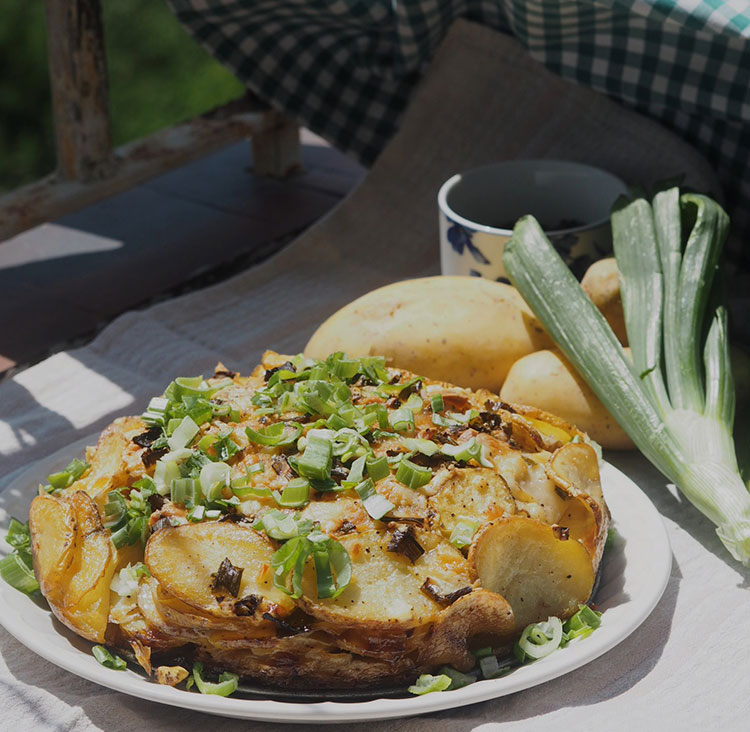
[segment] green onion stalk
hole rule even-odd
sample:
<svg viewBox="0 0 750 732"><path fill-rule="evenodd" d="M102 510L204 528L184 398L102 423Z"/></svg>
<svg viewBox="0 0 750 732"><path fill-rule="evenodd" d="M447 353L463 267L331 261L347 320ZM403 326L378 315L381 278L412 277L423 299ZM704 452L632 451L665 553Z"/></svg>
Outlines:
<svg viewBox="0 0 750 732"><path fill-rule="evenodd" d="M643 454L715 525L720 540L735 559L750 566L750 493L740 474L733 436L735 394L730 359L726 309L720 303L718 283L713 282L730 221L716 201L699 194L682 194L675 188L657 193L650 205L644 198L617 205L612 217L614 251L620 274L622 300L632 362L598 309L586 295L532 216L520 218L502 256L506 272L554 340Z"/></svg>

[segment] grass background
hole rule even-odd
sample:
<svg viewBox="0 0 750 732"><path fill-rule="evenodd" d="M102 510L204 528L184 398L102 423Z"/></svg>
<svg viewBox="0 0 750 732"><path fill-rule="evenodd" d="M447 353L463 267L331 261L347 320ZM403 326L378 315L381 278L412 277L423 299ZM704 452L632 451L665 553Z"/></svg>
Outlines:
<svg viewBox="0 0 750 732"><path fill-rule="evenodd" d="M234 76L215 61L184 31L165 3L160 0L102 0L110 86L110 106L113 142L118 145L196 115L242 94L243 86ZM56 167L47 58L44 4L41 0L3 0L2 22L0 26L0 183L0 190L10 189L50 172Z"/></svg>

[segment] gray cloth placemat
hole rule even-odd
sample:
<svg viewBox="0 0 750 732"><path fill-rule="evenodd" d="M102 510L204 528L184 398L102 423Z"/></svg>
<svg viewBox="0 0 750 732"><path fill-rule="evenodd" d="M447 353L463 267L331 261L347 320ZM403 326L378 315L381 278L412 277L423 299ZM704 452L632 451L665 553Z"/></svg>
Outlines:
<svg viewBox="0 0 750 732"><path fill-rule="evenodd" d="M447 37L417 93L400 129L364 182L334 212L270 260L219 285L117 319L87 347L56 355L0 385L0 486L20 467L104 426L117 415L137 412L176 375L208 372L220 358L229 368L248 371L266 347L289 352L300 351L317 324L341 305L372 288L398 279L435 273L438 268L436 193L441 183L453 173L478 164L515 157L559 157L599 164L631 182L651 182L683 171L693 186L717 191L710 167L693 151L661 128L586 90L568 85L533 62L515 41L484 28L459 21ZM476 729L573 729L592 723L608 730L671 726L694 729L696 722L738 730L750 712L746 687L750 666L744 640L750 636L748 574L729 561L707 522L671 496L660 476L635 455L617 458L617 463L650 494L666 517L675 557L672 578L662 601L640 630L608 654L571 675L504 699L426 717L369 725L368 730L421 730L453 732ZM277 729L272 725L217 719L124 696L75 677L41 660L0 630L0 728L23 730L186 730L210 725L214 730ZM0 494L0 508L25 517L33 488L25 495Z"/></svg>

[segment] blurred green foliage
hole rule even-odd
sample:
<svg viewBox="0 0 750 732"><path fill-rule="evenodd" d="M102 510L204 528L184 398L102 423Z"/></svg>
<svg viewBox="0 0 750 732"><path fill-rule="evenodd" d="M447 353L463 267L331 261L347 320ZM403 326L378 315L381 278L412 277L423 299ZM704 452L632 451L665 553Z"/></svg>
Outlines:
<svg viewBox="0 0 750 732"><path fill-rule="evenodd" d="M165 3L158 0L102 0L110 84L110 102L113 140L115 146L196 115L242 94L243 86L233 75L210 57L182 28ZM4 0L0 30L0 189L12 188L40 177L54 169L55 157L47 61L44 4L41 0Z"/></svg>

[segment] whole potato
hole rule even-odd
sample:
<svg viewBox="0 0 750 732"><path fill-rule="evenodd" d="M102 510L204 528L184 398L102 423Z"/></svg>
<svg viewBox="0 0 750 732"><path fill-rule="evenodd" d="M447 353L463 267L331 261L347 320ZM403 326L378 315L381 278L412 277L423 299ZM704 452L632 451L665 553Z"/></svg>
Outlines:
<svg viewBox="0 0 750 732"><path fill-rule="evenodd" d="M540 350L518 360L512 367L500 392L503 401L533 406L558 416L572 423L605 448L620 450L636 448L632 442L593 392L581 378L567 359L558 350Z"/></svg>
<svg viewBox="0 0 750 732"><path fill-rule="evenodd" d="M624 346L628 343L620 289L619 271L615 258L606 258L593 263L586 272L580 285L608 322L617 337Z"/></svg>
<svg viewBox="0 0 750 732"><path fill-rule="evenodd" d="M432 378L475 389L482 387L498 392L514 362L529 353L552 346L552 342L517 290L508 285L474 277L438 276L399 282L372 291L343 307L320 326L305 347L305 355L320 358L337 351L345 351L349 356L384 355L389 364Z"/></svg>

